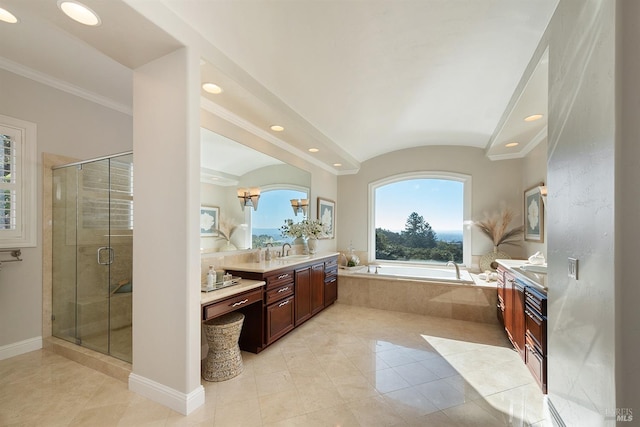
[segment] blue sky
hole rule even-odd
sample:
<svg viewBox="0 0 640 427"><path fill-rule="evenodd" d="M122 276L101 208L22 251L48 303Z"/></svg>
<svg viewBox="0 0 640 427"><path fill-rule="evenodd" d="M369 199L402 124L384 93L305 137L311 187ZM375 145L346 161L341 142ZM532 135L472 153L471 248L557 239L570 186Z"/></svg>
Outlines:
<svg viewBox="0 0 640 427"><path fill-rule="evenodd" d="M262 193L259 202L258 211L252 213L252 228L280 228L284 223L284 219L293 219L295 223L300 221L304 218L301 213L295 216L291 206L291 199L298 199L306 197L306 193L293 190L281 190L277 191L267 191ZM315 219L315 213L311 213L310 217Z"/></svg>
<svg viewBox="0 0 640 427"><path fill-rule="evenodd" d="M376 228L382 228L396 232L404 230L407 218L412 212L416 212L423 217L435 231L442 231L463 230L463 183L450 180L428 179L413 179L386 185L377 189L375 198L376 208L375 222Z"/></svg>

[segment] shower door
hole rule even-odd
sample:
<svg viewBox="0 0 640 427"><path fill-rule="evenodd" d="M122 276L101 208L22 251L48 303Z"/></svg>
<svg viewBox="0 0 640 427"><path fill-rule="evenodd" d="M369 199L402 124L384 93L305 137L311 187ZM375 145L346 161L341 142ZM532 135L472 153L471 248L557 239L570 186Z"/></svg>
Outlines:
<svg viewBox="0 0 640 427"><path fill-rule="evenodd" d="M133 203L132 154L77 164L54 170L53 213L53 291L52 299L53 318L53 335L71 341L88 348L131 362L132 265Z"/></svg>

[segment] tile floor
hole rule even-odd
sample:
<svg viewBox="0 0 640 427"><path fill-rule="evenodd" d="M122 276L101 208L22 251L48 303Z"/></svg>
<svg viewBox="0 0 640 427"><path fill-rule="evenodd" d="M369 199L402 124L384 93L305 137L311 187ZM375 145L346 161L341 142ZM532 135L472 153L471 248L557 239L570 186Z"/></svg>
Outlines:
<svg viewBox="0 0 640 427"><path fill-rule="evenodd" d="M240 376L222 383L203 382L206 392L206 403L188 416L184 416L127 390L126 384L46 350L37 351L0 361L0 426L331 426L551 426L544 397L519 357L510 347L503 332L498 326L336 304L312 319L260 354L243 353L245 370Z"/></svg>

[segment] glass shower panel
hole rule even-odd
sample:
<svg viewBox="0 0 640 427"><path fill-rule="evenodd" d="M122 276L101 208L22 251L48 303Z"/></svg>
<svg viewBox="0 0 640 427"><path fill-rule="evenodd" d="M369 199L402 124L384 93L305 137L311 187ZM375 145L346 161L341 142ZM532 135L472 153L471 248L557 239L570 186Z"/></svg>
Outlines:
<svg viewBox="0 0 640 427"><path fill-rule="evenodd" d="M133 156L129 154L60 168L53 170L53 251L52 334L56 336L94 350L131 362L132 354L132 280L133 194Z"/></svg>
<svg viewBox="0 0 640 427"><path fill-rule="evenodd" d="M113 253L113 259L110 270L110 354L126 361L131 361L132 347L132 293L133 285L132 281L133 219L133 155L127 155L111 159L110 166L110 219L109 223L110 235L110 246Z"/></svg>
<svg viewBox="0 0 640 427"><path fill-rule="evenodd" d="M76 252L77 194L77 167L71 167L65 168L53 170L53 186L52 217L53 221L52 248L52 335L76 343Z"/></svg>
<svg viewBox="0 0 640 427"><path fill-rule="evenodd" d="M105 353L109 353L109 328L110 266L114 258L114 250L110 247L109 234L110 212L109 159L82 164L78 172L77 235L76 269L77 291L77 314L76 337L80 344L88 348Z"/></svg>

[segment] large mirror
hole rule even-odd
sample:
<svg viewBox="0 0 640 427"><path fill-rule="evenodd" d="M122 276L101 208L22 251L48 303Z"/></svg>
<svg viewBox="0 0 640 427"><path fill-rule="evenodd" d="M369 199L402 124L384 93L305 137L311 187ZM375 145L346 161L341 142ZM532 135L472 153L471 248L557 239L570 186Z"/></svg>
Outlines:
<svg viewBox="0 0 640 427"><path fill-rule="evenodd" d="M310 173L257 151L205 128L201 128L201 183L200 188L201 210L201 249L202 253L252 249L262 245L268 241L281 242L282 238L280 228L286 219L295 218L294 211L291 206L291 199L309 199L311 180ZM260 197L246 204L257 202L257 210L245 205L244 200L238 197L241 188L249 200L259 191Z"/></svg>

